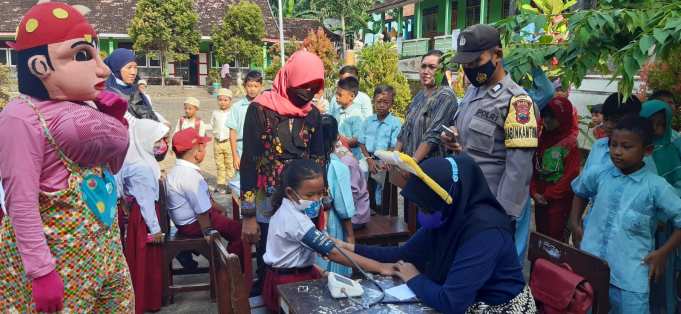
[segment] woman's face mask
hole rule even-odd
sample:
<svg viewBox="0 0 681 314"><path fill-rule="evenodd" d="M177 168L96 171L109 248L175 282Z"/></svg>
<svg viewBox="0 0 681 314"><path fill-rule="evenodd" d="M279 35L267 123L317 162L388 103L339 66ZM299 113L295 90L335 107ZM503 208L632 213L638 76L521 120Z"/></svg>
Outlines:
<svg viewBox="0 0 681 314"><path fill-rule="evenodd" d="M165 138L163 138L155 143L153 150L153 152L154 156L157 161L162 161L165 157L168 151L168 146L167 142Z"/></svg>
<svg viewBox="0 0 681 314"><path fill-rule="evenodd" d="M436 211L429 213L422 210L419 210L417 214L417 219L422 228L429 229L436 229L440 227L444 224L444 220L443 215L441 210Z"/></svg>
<svg viewBox="0 0 681 314"><path fill-rule="evenodd" d="M290 88L286 91L290 98L290 100L295 106L301 107L312 101L317 91L307 88Z"/></svg>

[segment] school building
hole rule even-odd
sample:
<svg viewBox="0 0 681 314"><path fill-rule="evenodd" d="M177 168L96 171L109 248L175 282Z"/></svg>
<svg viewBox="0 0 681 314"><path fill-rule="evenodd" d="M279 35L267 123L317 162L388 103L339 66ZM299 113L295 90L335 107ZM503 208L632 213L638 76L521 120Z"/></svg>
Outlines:
<svg viewBox="0 0 681 314"><path fill-rule="evenodd" d="M201 39L199 53L191 56L189 60L182 62L169 62L166 68L168 75L182 81L186 85L206 85L208 78L208 69L218 69L222 66L213 55L213 49L210 36L213 26L221 23L226 7L239 2L239 0L194 0L194 7L199 17L197 28L201 35ZM117 48L127 48L132 49L133 43L127 32L128 26L134 15L136 7L136 0L65 0L64 3L84 5L92 10L86 17L94 26L99 36L99 44L102 55L107 55ZM10 65L13 69L16 65L16 53L4 41L15 40L15 32L22 16L29 8L36 4L38 0L12 0L8 8L3 7L0 11L0 64ZM264 66L268 66L272 60L268 50L271 46L279 41L279 31L278 20L274 17L268 0L250 0L258 5L262 10L265 27L265 37L263 38L262 55ZM317 20L286 18L284 22L284 33L287 40L294 38L298 40L303 40L310 30L315 30L323 25ZM148 79L151 83L160 82L161 72L161 64L157 58L138 53L138 64L141 77ZM340 37L326 30L327 35L332 41L338 42ZM249 67L249 65L232 64L233 68L244 67Z"/></svg>
<svg viewBox="0 0 681 314"><path fill-rule="evenodd" d="M375 5L372 9L374 23L378 23L383 26L381 34L365 34L365 41L368 45L377 40L394 40L402 58L421 56L431 49L438 49L445 51L452 49L452 33L474 24L494 22L509 16L514 5L513 0L384 0Z"/></svg>

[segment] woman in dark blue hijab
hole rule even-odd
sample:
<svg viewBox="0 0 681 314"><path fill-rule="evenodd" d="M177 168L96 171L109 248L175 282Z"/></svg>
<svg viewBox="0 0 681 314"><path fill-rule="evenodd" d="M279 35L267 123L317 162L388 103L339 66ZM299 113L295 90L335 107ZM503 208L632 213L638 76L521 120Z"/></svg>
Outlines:
<svg viewBox="0 0 681 314"><path fill-rule="evenodd" d="M129 102L128 108L128 112L138 119L151 119L159 122L159 120L147 98L143 96L136 86L138 81L136 57L133 51L125 48L118 48L111 53L103 62L110 68L112 74L106 81L107 90L116 92Z"/></svg>
<svg viewBox="0 0 681 314"><path fill-rule="evenodd" d="M490 191L483 173L471 158L464 154L453 157L427 159L420 164L421 169L451 195L454 201L449 205L420 179L412 174L401 194L419 207L418 219L422 226L405 245L398 247L379 247L341 243L341 246L363 256L387 263L395 263L396 274L404 281L422 302L443 313L536 313L536 307L523 277L514 244L512 222Z"/></svg>

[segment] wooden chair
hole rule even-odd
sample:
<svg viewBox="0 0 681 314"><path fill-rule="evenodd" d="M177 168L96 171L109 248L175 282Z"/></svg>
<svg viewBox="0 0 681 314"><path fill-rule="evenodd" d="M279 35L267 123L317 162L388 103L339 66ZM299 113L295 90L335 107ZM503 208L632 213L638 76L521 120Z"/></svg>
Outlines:
<svg viewBox="0 0 681 314"><path fill-rule="evenodd" d="M390 178L392 173L388 173L384 184L382 208L377 210L377 212L389 213L386 215L378 215L372 216L370 220L364 228L355 230L355 238L358 243L372 245L395 245L408 240L412 233L409 229L407 224L398 218L397 201L398 197L397 186L393 184ZM370 188L370 199L373 200L373 188Z"/></svg>
<svg viewBox="0 0 681 314"><path fill-rule="evenodd" d="M243 264L244 279L246 290L246 296L250 295L253 283L253 274L252 251L252 245L248 245L247 246L245 242L243 246L244 248L243 256L244 258ZM240 207L239 197L237 192L236 194L234 190L232 192L232 216L233 220L241 222Z"/></svg>
<svg viewBox="0 0 681 314"><path fill-rule="evenodd" d="M220 236L216 236L211 246L215 273L214 283L217 296L218 313L223 314L245 314L250 313L249 294L247 290L243 289L244 285L244 276L241 272L241 266L238 256L227 252L227 241Z"/></svg>
<svg viewBox="0 0 681 314"><path fill-rule="evenodd" d="M606 314L609 310L609 276L610 272L608 264L604 260L551 238L545 235L533 231L530 236L529 243L528 259L533 265L538 258L542 258L557 264L567 263L573 271L586 279L591 285L594 291L594 303L592 309L592 313L597 314Z"/></svg>
<svg viewBox="0 0 681 314"><path fill-rule="evenodd" d="M209 264L214 260L210 246L203 237L197 238L190 238L177 233L177 229L170 226L170 219L166 203L166 188L164 180L160 180L159 187L159 196L160 214L159 221L161 225L162 232L166 234L163 245L164 257L164 265L162 273L163 285L162 300L162 304L166 305L173 302L174 294L180 292L198 291L209 290L212 302L215 300L215 291L212 283L214 278L213 265ZM189 274L185 271L177 271L172 269L172 261L181 251L192 251L197 252L207 258L209 262L208 271L211 279L205 283L178 285L173 284L173 275L178 275ZM198 272L207 272L204 268Z"/></svg>

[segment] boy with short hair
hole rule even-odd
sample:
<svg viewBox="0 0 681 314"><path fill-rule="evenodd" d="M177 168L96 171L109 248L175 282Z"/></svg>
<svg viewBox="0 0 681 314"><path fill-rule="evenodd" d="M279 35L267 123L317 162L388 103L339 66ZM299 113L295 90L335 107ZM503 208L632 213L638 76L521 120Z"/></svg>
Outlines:
<svg viewBox="0 0 681 314"><path fill-rule="evenodd" d="M652 127L647 119L636 116L628 116L621 119L614 128L609 139L609 153L612 165L598 165L585 170L581 175L582 179L573 181L572 186L575 196L569 225L573 235L573 242L583 250L606 260L610 267L610 294L611 313L649 313L649 296L651 279L657 281L663 273L667 258L681 242L681 201L670 184L654 173L644 168L644 156L652 152ZM657 221L661 216L673 223L674 233L664 245L655 251L655 233L657 226ZM589 198L593 198L593 206L589 215L589 222L582 227L581 214L584 209L584 205Z"/></svg>
<svg viewBox="0 0 681 314"><path fill-rule="evenodd" d="M338 130L341 137L341 143L351 149L354 156L359 160L362 156L358 144L358 138L361 132L361 127L365 120L361 113L361 108L357 106L353 102L359 91L359 81L354 77L350 76L339 80L337 84L335 100L341 109L331 114L338 122Z"/></svg>
<svg viewBox="0 0 681 314"><path fill-rule="evenodd" d="M359 146L363 156L367 161L368 169L371 174L370 179L374 181L375 189L374 197L376 205L380 208L382 201L382 194L385 177L385 170L379 160L375 159L374 152L381 150L393 150L397 142L397 137L401 129L402 124L400 120L389 112L394 102L395 90L391 85L381 84L375 88L373 101L375 114L366 119L361 129L361 134L359 138Z"/></svg>
<svg viewBox="0 0 681 314"><path fill-rule="evenodd" d="M175 133L185 129L190 128L195 128L201 136L206 136L206 132L211 128L198 117L197 113L200 108L200 102L197 98L193 97L187 97L184 102L184 109L185 115L179 118L175 128Z"/></svg>
<svg viewBox="0 0 681 314"><path fill-rule="evenodd" d="M240 166L240 160L243 150L243 132L246 114L249 104L262 92L262 75L259 71L252 70L247 73L243 84L246 94L246 96L233 105L231 114L226 123L226 127L230 129L230 139L234 169L239 172Z"/></svg>
<svg viewBox="0 0 681 314"><path fill-rule="evenodd" d="M210 138L202 136L193 128L188 128L175 133L172 140L172 147L177 157L176 164L169 172L166 178L167 200L167 207L168 213L176 226L179 233L191 237L205 237L207 241L212 232L217 232L229 242L228 250L238 255L242 258L241 227L240 223L229 219L224 214L224 210L214 203L209 193L208 185L200 172L200 163L204 160L206 153L206 144L210 142Z"/></svg>
<svg viewBox="0 0 681 314"><path fill-rule="evenodd" d="M221 88L217 90L218 110L213 111L211 118L212 131L214 142L214 157L217 168L217 185L215 192L224 194L230 192L227 187L227 183L234 175L234 171L232 153L232 148L230 142L230 131L226 124L227 120L231 118L231 106L232 94L231 90L225 88Z"/></svg>
<svg viewBox="0 0 681 314"><path fill-rule="evenodd" d="M363 120L367 118L373 114L372 99L365 93L361 91L358 91L356 96L353 100L353 107L357 108L358 111ZM359 81L359 75L357 67L353 65L345 65L340 69L339 74L339 79L344 79L349 77L353 77ZM337 116L341 109L338 103L333 96L329 105L328 113L333 116L338 120Z"/></svg>

